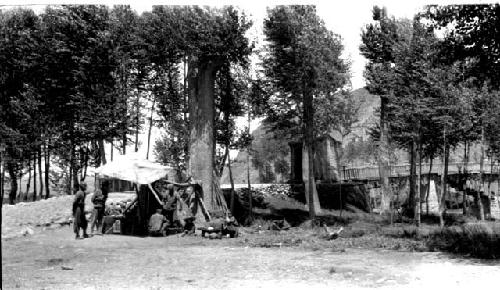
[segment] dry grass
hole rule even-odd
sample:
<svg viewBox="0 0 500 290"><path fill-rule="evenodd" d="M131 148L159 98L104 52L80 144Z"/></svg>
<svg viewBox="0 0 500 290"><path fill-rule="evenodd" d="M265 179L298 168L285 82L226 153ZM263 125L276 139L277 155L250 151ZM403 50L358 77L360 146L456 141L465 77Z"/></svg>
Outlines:
<svg viewBox="0 0 500 290"><path fill-rule="evenodd" d="M424 217L422 225L418 227L412 225L410 220L405 220L390 226L389 217L376 214L364 213L356 213L347 211L323 210L323 213L317 216L317 225L325 224L333 229L343 226L344 230L338 239L329 241L324 238L325 234L323 227L312 228L308 214L303 204L284 199L276 200L271 199L269 203L271 207L262 211L261 219L256 221L252 228L246 228L245 233L239 243L254 247L297 247L315 250L324 250L341 251L347 248L378 248L413 251L430 251L439 250L481 258L500 258L500 225L492 222L480 223L471 218L460 215L450 215L446 217L446 228L440 229L437 217ZM270 219L285 218L293 227L287 231L268 231Z"/></svg>
<svg viewBox="0 0 500 290"><path fill-rule="evenodd" d="M477 222L475 223L467 223L460 226L455 226L447 227L443 229L434 231L431 236L428 242L429 248L455 253L468 255L479 258L496 259L500 258L500 225L493 222Z"/></svg>
<svg viewBox="0 0 500 290"><path fill-rule="evenodd" d="M252 227L242 229L242 237L238 241L241 245L253 247L263 247L267 248L274 247L293 247L311 250L334 251L343 251L347 248L365 248L369 249L378 248L397 250L414 251L422 251L426 250L425 241L398 237L383 234L382 230L383 228L376 224L358 221L344 226L344 230L338 239L332 240L325 239L325 230L321 227L311 228L311 224L307 221L300 225L285 231L274 231L268 230L271 221L257 220ZM328 226L332 229L337 229L337 226Z"/></svg>

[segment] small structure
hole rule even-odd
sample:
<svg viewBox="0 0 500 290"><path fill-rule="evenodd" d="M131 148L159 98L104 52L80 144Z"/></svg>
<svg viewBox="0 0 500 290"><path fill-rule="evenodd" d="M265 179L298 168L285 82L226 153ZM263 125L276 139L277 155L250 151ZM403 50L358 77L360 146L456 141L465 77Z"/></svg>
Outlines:
<svg viewBox="0 0 500 290"><path fill-rule="evenodd" d="M332 182L336 182L340 180L339 171L339 156L338 149L341 145L341 136L337 131L333 131L328 134L316 139L314 143L314 171L315 179L325 183ZM302 171L303 153L304 147L302 141L289 142L291 161L291 183L302 183L303 178Z"/></svg>
<svg viewBox="0 0 500 290"><path fill-rule="evenodd" d="M137 235L145 235L147 232L147 222L156 209L161 207L162 202L153 188L152 184L161 179L166 179L174 174L174 170L170 167L155 163L151 161L142 159L136 156L118 156L115 160L97 168L96 173L100 179L110 180L110 191L126 192L134 189L136 193L136 199L132 204L135 209L134 214L126 215L122 217L123 221L121 221L122 227L121 233ZM125 226L128 229L124 230Z"/></svg>
<svg viewBox="0 0 500 290"><path fill-rule="evenodd" d="M429 214L438 215L439 215L439 204L435 181L431 179L422 189L427 190L427 187L431 187L429 189L428 206L429 210ZM422 202L425 202L425 191L424 193L424 198L420 198Z"/></svg>
<svg viewBox="0 0 500 290"><path fill-rule="evenodd" d="M491 203L490 207L491 217L492 218L496 220L500 220L500 209L499 200L498 200L496 195L493 194L491 197Z"/></svg>

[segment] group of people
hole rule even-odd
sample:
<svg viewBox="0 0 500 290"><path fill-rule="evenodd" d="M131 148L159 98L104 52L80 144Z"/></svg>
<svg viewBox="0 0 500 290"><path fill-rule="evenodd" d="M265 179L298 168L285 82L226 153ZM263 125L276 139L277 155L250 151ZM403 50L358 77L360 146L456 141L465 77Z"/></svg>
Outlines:
<svg viewBox="0 0 500 290"><path fill-rule="evenodd" d="M185 233L189 233L194 232L194 223L198 209L201 209L206 221L210 220L210 216L204 205L201 189L197 189L196 184L177 184L177 190L171 182L159 181L155 187L155 192L159 193L160 197L161 208L156 209L156 212L149 218L148 229L150 235L165 235L167 227L179 229L183 229ZM93 236L95 229L97 234L102 235L103 219L105 215L112 215L111 211L116 210L116 208L111 206L106 209L106 201L108 197L109 185L108 181L103 181L100 189L96 190L91 200L93 205L93 208L90 220L90 235ZM88 222L85 215L85 201L87 194L87 185L83 182L79 184L79 189L76 194L73 202L74 232L77 239L90 237L87 233L88 226ZM184 218L182 224L179 218L179 212L182 208L183 203L187 205L187 217ZM117 204L120 208L126 205Z"/></svg>
<svg viewBox="0 0 500 290"><path fill-rule="evenodd" d="M80 232L82 232L84 238L90 237L87 233L88 222L85 215L85 200L87 193L87 187L86 183L79 183L79 189L76 194L73 202L74 232L76 236L76 239L81 239ZM91 200L93 204L93 209L90 222L91 228L91 235L93 235L96 228L98 234L102 234L102 223L105 211L105 206L108 195L108 184L105 180L101 185L101 189L96 190Z"/></svg>
<svg viewBox="0 0 500 290"><path fill-rule="evenodd" d="M191 220L193 220L196 215L198 204L201 200L199 193L196 192L193 185L189 185L183 189L182 187L176 190L173 184L160 181L155 187L155 191L160 193L161 208L157 208L155 213L149 218L148 229L150 236L161 236L166 234L166 229L169 227L178 229L182 228L186 229L189 225ZM188 207L188 218L184 218L184 226L180 221L178 212L182 210L183 201Z"/></svg>
<svg viewBox="0 0 500 290"><path fill-rule="evenodd" d="M194 230L194 221L199 207L201 207L202 212L205 216L206 221L210 218L205 208L200 192L196 191L194 185L181 185L177 191L172 183L163 183L156 187L156 190L160 192L161 208L156 209L156 212L149 218L148 228L149 234L153 236L165 235L167 227L179 228L183 228L185 232L190 232ZM182 225L179 218L178 212L182 210L182 204L185 203L188 207L188 215L184 220L184 224Z"/></svg>

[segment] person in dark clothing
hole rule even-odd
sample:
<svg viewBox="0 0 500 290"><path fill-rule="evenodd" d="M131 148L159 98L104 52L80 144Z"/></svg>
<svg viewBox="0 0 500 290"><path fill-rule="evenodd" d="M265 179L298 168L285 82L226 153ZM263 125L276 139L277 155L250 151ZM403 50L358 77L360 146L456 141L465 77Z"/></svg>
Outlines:
<svg viewBox="0 0 500 290"><path fill-rule="evenodd" d="M104 198L103 204L105 205L107 198L108 200L109 186L109 182L108 180L104 180L101 184L101 191Z"/></svg>
<svg viewBox="0 0 500 290"><path fill-rule="evenodd" d="M180 222L178 216L178 204L181 204L179 200L179 196L178 195L175 191L174 187L172 184L168 184L166 188L167 191L164 197L164 206L163 204L164 213L168 221L171 226L180 226Z"/></svg>
<svg viewBox="0 0 500 290"><path fill-rule="evenodd" d="M83 231L83 238L88 238L87 231L86 233L88 223L86 219L84 210L86 193L86 189L87 187L85 183L79 183L80 190L76 194L73 203L74 230L77 239L81 238L79 234L81 228Z"/></svg>
<svg viewBox="0 0 500 290"><path fill-rule="evenodd" d="M195 217L193 216L189 216L184 219L184 223L185 222L182 236L189 235L193 235L195 232L196 227L194 221L195 221Z"/></svg>
<svg viewBox="0 0 500 290"><path fill-rule="evenodd" d="M97 190L94 194L91 200L93 204L93 209L91 221L91 234L92 236L94 232L94 228L98 229L97 230L97 234L102 234L102 222L104 214L105 206L105 202L106 200L101 190Z"/></svg>

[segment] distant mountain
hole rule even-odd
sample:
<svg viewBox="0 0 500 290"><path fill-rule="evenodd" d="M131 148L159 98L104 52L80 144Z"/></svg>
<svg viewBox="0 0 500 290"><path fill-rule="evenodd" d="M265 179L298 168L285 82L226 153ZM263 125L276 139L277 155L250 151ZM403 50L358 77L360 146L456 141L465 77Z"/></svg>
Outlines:
<svg viewBox="0 0 500 290"><path fill-rule="evenodd" d="M380 97L375 95L370 94L365 88L359 88L351 92L353 96L359 103L360 108L357 116L359 121L353 128L353 132L346 137L344 141L345 143L354 139L357 140L368 140L369 136L368 134L369 128L374 126L378 122L378 118L375 113L380 106Z"/></svg>

